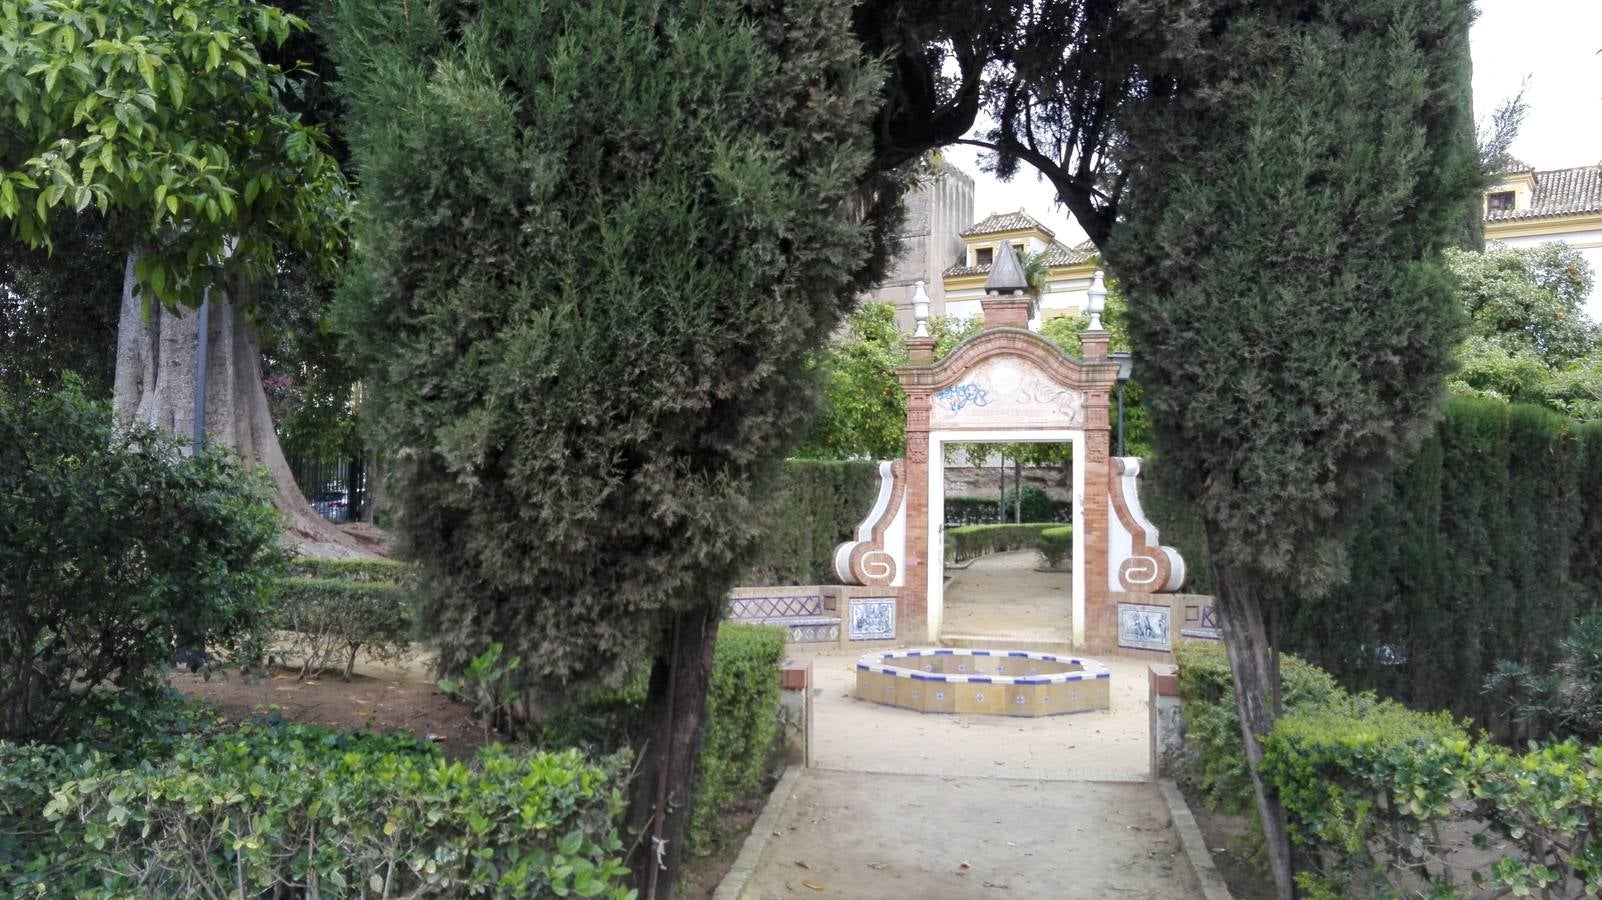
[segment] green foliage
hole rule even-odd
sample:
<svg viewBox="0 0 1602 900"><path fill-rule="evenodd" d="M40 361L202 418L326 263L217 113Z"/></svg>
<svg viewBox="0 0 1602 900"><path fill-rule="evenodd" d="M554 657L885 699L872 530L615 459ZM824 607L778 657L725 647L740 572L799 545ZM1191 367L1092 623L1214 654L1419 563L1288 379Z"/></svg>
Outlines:
<svg viewBox="0 0 1602 900"><path fill-rule="evenodd" d="M906 424L906 398L895 371L909 363L904 334L898 328L896 307L889 303L864 303L851 317L848 335L831 343L818 357L824 380L819 416L794 455L818 459L889 459L903 456ZM936 340L935 356L939 360L980 327L978 319L937 316L930 319L930 333Z"/></svg>
<svg viewBox="0 0 1602 900"><path fill-rule="evenodd" d="M403 657L413 635L412 608L414 600L410 592L399 585L376 580L292 578L279 582L278 626L293 635L288 652L302 660L301 677L315 677L344 654L343 680L351 679L358 653L364 650L370 659L395 660Z"/></svg>
<svg viewBox="0 0 1602 900"><path fill-rule="evenodd" d="M1042 530L1055 527L1053 522L1038 523L979 525L963 526L946 529L944 538L945 556L948 563L962 562L981 556L995 553L1035 548Z"/></svg>
<svg viewBox="0 0 1602 900"><path fill-rule="evenodd" d="M906 400L896 376L896 368L908 364L903 335L898 327L896 307L891 303L866 303L852 314L847 337L831 343L819 358L824 380L821 410L807 437L795 454L807 458L836 459L891 459L903 455L906 423Z"/></svg>
<svg viewBox="0 0 1602 900"><path fill-rule="evenodd" d="M621 842L613 824L622 807L620 784L628 759L587 760L577 752L542 753L487 746L470 762L448 762L433 745L402 734L387 737L290 724L278 727L247 726L231 733L181 740L166 758L124 767L95 750L0 744L0 884L12 895L94 897L158 896L387 895L626 898Z"/></svg>
<svg viewBox="0 0 1602 900"><path fill-rule="evenodd" d="M0 632L0 739L51 739L82 726L110 708L135 710L166 695L162 674L177 654L193 667L219 652L256 660L269 619L279 522L261 481L221 450L187 458L170 438L144 427L113 432L109 410L84 398L81 385L70 378L57 389L27 388L17 394L0 391Z"/></svg>
<svg viewBox="0 0 1602 900"><path fill-rule="evenodd" d="M1545 410L1462 396L1449 401L1446 416L1404 467L1370 493L1371 503L1346 544L1349 580L1316 604L1297 604L1286 610L1284 645L1325 668L1353 690L1375 690L1419 708L1443 708L1499 728L1518 724L1502 721L1506 700L1480 691L1500 660L1526 665L1536 672L1552 672L1560 656L1558 642L1576 619L1602 601L1602 487L1602 424L1577 425ZM1396 652L1383 660L1382 646Z"/></svg>
<svg viewBox="0 0 1602 900"><path fill-rule="evenodd" d="M1209 807L1235 813L1245 812L1252 802L1252 788L1238 715L1230 666L1222 642L1184 641L1174 650L1179 669L1179 694L1186 725L1185 735L1188 753L1184 777L1201 792ZM1280 655L1281 697L1286 711L1329 702L1341 692L1334 679L1321 670L1289 654Z"/></svg>
<svg viewBox="0 0 1602 900"><path fill-rule="evenodd" d="M697 759L697 784L687 844L692 853L713 852L729 835L723 819L732 809L759 796L763 776L769 771L779 730L779 667L785 657L785 631L779 628L724 622L720 627L713 663L704 737ZM619 686L591 692L581 703L543 722L538 742L545 747L605 748L629 744L648 690L643 667L639 674L625 679Z"/></svg>
<svg viewBox="0 0 1602 900"><path fill-rule="evenodd" d="M1468 317L1470 333L1507 350L1532 352L1548 369L1556 369L1599 350L1598 326L1586 317L1585 304L1595 278L1582 253L1556 241L1527 249L1494 245L1481 252L1452 249L1445 255L1457 284L1457 295Z"/></svg>
<svg viewBox="0 0 1602 900"><path fill-rule="evenodd" d="M1585 316L1584 304L1594 277L1580 252L1554 242L1530 249L1494 246L1483 253L1455 251L1447 255L1458 283L1458 295L1470 319L1471 335L1459 351L1459 369L1448 381L1456 392L1495 399L1540 405L1582 420L1602 419L1602 331Z"/></svg>
<svg viewBox="0 0 1602 900"><path fill-rule="evenodd" d="M314 258L332 257L342 246L346 196L339 170L322 148L324 136L284 108L292 74L262 60L263 49L281 44L304 23L272 6L247 0L60 0L53 2L11 2L0 7L0 45L4 45L11 113L0 122L0 217L11 222L13 235L30 246L49 245L55 219L93 208L116 221L119 244L142 253L135 273L148 295L165 304L198 304L202 289L227 271L270 282L282 250L302 251Z"/></svg>
<svg viewBox="0 0 1602 900"><path fill-rule="evenodd" d="M1023 485L1021 493L1009 488L1004 495L1004 504L1010 517L1016 511L1021 511L1021 521L1026 522L1054 522L1071 521L1072 505L1069 501L1055 501L1041 488L1034 485Z"/></svg>
<svg viewBox="0 0 1602 900"><path fill-rule="evenodd" d="M697 786L688 838L688 850L698 855L709 852L730 835L724 817L739 803L755 795L768 770L778 736L780 695L779 668L785 657L786 629L729 623L720 627L709 694L707 723L697 761Z"/></svg>
<svg viewBox="0 0 1602 900"><path fill-rule="evenodd" d="M483 652L472 659L461 673L459 679L441 678L437 684L444 693L466 699L483 725L486 744L492 727L510 730L513 724L511 710L522 694L517 687L517 674L523 661L517 655L503 659L504 644L494 641Z"/></svg>
<svg viewBox="0 0 1602 900"><path fill-rule="evenodd" d="M1485 682L1484 692L1497 707L1494 712L1514 726L1513 738L1517 741L1554 737L1574 737L1592 744L1602 740L1602 611L1594 610L1575 622L1571 632L1558 643L1556 664L1547 669L1509 660L1499 661Z"/></svg>
<svg viewBox="0 0 1602 900"><path fill-rule="evenodd" d="M1072 555L1072 526L1061 526L1041 529L1036 543L1036 547L1045 566L1051 569L1056 569Z"/></svg>
<svg viewBox="0 0 1602 900"><path fill-rule="evenodd" d="M1232 9L1222 26L1185 35L1197 42L1195 57L1147 74L1176 79L1175 90L1156 93L1131 116L1120 170L1128 175L1119 224L1105 250L1129 300L1131 342L1140 352L1139 371L1162 465L1157 471L1218 535L1214 563L1238 565L1263 588L1292 585L1313 597L1340 579L1338 550L1350 521L1366 506L1369 489L1398 464L1428 430L1459 333L1450 275L1441 254L1479 189L1466 65L1472 5L1460 0L1394 0L1333 4L1280 0Z"/></svg>
<svg viewBox="0 0 1602 900"><path fill-rule="evenodd" d="M359 343L375 443L396 451L391 477L400 547L421 564L423 626L438 642L442 671L457 674L493 639L523 661L519 687L572 696L589 686L617 681L644 646L653 654L673 617L722 605L763 535L762 504L780 461L799 436L816 382L807 359L837 327L856 294L883 271L882 219L860 217L882 76L852 33L849 8L822 2L760 5L641 0L536 5L506 0L454 7L343 0L334 6L334 42L349 113L344 124L362 187L355 233L360 254L340 301L341 329Z"/></svg>
<svg viewBox="0 0 1602 900"><path fill-rule="evenodd" d="M120 292L123 267L122 255L108 246L104 220L97 216L83 214L52 228L52 247L47 250L12 240L0 241L0 283L8 287L0 296L0 383L15 391L31 380L54 385L69 371L83 379L86 393L93 398L109 397L113 388L118 309L110 300Z"/></svg>
<svg viewBox="0 0 1602 900"><path fill-rule="evenodd" d="M878 464L864 461L790 460L783 467L778 485L762 514L763 535L742 585L798 585L835 583L834 551L838 544L853 538L854 529L872 510L878 492Z"/></svg>
<svg viewBox="0 0 1602 900"><path fill-rule="evenodd" d="M369 583L391 583L410 585L415 579L415 567L408 563L387 559L335 559L301 556L290 559L290 568L297 576L313 579L333 579Z"/></svg>
<svg viewBox="0 0 1602 900"><path fill-rule="evenodd" d="M1297 878L1310 897L1466 896L1469 890L1548 896L1575 896L1602 891L1602 750L1572 741L1537 747L1525 754L1473 739L1446 713L1421 713L1369 694L1349 694L1319 669L1283 656L1286 712L1265 740L1262 775L1284 805L1304 869ZM1186 644L1179 647L1181 703L1186 722L1189 772L1213 804L1240 812L1252 797L1228 667L1221 645Z"/></svg>
<svg viewBox="0 0 1602 900"><path fill-rule="evenodd" d="M946 526L959 525L1000 524L999 520L998 499L994 496L988 498L980 497L949 496L944 499L944 517Z"/></svg>
<svg viewBox="0 0 1602 900"><path fill-rule="evenodd" d="M1311 865L1298 879L1313 897L1461 896L1469 890L1547 897L1592 896L1602 890L1602 750L1572 742L1541 746L1523 754L1490 744L1475 744L1443 714L1428 715L1364 697L1350 697L1334 708L1296 712L1278 724L1266 742L1263 772L1284 801L1296 841L1310 852L1304 855ZM1473 850L1462 848L1466 832Z"/></svg>

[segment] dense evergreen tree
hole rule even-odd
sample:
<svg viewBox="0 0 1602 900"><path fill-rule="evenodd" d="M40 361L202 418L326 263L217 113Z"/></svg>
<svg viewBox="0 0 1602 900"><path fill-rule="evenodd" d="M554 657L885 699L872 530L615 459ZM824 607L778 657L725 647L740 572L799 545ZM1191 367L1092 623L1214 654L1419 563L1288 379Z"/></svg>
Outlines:
<svg viewBox="0 0 1602 900"><path fill-rule="evenodd" d="M1141 374L1164 477L1196 506L1207 527L1215 588L1254 780L1262 736L1277 714L1271 634L1280 597L1310 603L1342 577L1339 551L1347 524L1363 507L1369 488L1404 458L1438 414L1442 381L1460 331L1443 249L1462 240L1463 212L1479 190L1467 66L1471 4L1464 0L1343 0L1331 4L1277 0L1263 3L1222 3L1196 27L1196 46L1168 94L1150 97L1129 117L1123 218L1106 252L1130 299L1131 342L1141 349ZM1293 893L1281 808L1258 782L1259 804L1280 892Z"/></svg>
<svg viewBox="0 0 1602 900"><path fill-rule="evenodd" d="M487 0L448 17L431 5L346 0L337 5L336 42L349 112L345 128L361 185L356 241L360 259L341 305L347 333L363 337L371 418L379 444L394 451L395 516L403 549L422 562L424 619L445 671L459 671L492 641L522 659L525 717L644 664L652 668L630 817L645 834L631 860L644 896L668 897L680 854L714 639L729 590L760 536L763 488L804 425L815 387L806 359L838 325L859 289L883 273L882 222L862 218L871 208L872 129L883 74L859 51L847 4L650 0L534 4Z"/></svg>

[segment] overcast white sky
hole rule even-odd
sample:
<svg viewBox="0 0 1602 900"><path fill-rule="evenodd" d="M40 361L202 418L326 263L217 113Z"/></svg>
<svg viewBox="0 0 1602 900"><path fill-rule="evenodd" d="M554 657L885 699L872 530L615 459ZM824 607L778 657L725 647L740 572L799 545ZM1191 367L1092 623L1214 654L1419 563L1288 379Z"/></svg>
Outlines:
<svg viewBox="0 0 1602 900"><path fill-rule="evenodd" d="M1516 93L1522 80L1529 78L1525 97L1531 110L1512 149L1515 156L1541 170L1602 162L1602 47L1602 0L1479 0L1480 17L1471 32L1476 116L1484 117L1504 99ZM979 170L979 148L949 147L945 157L976 178L975 217L1022 208L1056 232L1059 238L1070 244L1083 240L1083 231L1071 222L1066 210L1054 203L1051 188L1024 167L1011 183L1003 183Z"/></svg>

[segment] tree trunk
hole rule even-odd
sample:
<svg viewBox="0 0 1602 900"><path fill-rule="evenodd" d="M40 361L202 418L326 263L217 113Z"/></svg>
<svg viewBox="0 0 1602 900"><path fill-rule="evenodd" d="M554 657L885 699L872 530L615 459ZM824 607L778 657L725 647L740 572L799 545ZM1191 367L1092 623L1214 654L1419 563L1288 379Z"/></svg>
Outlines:
<svg viewBox="0 0 1602 900"><path fill-rule="evenodd" d="M1285 898L1295 897L1291 853L1284 807L1262 780L1260 766L1263 756L1262 741L1275 722L1269 640L1259 600L1249 574L1243 567L1225 562L1219 552L1221 541L1215 523L1206 522L1213 567L1215 600L1220 616L1220 625L1233 678L1238 714L1267 850L1279 895Z"/></svg>
<svg viewBox="0 0 1602 900"><path fill-rule="evenodd" d="M1021 507L1021 461L1015 457L1014 462L1014 522L1018 524L1022 524Z"/></svg>
<svg viewBox="0 0 1602 900"><path fill-rule="evenodd" d="M259 334L225 293L214 288L210 298L204 420L208 443L225 445L267 471L274 488L274 502L285 518L286 538L299 552L313 556L349 557L370 555L358 542L323 519L307 503L287 466L269 413L261 377ZM119 322L113 407L117 422L150 424L187 439L194 424L200 315L197 310L168 311L157 307L147 318L133 278L134 253L126 261ZM254 296L255 286L239 284L231 291L238 297Z"/></svg>
<svg viewBox="0 0 1602 900"><path fill-rule="evenodd" d="M707 606L681 614L670 620L661 638L661 648L654 663L642 717L644 725L637 747L639 762L631 785L626 822L633 844L627 859L641 900L670 900L680 871L691 806L720 614L716 608Z"/></svg>

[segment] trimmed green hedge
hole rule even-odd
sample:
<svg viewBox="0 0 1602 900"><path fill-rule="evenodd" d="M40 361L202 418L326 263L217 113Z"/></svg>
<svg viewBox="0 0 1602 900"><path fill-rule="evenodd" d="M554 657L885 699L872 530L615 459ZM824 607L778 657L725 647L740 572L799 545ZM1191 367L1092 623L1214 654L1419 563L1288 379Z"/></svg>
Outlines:
<svg viewBox="0 0 1602 900"><path fill-rule="evenodd" d="M993 553L1035 548L1043 530L1057 527L1052 523L1026 523L1022 524L964 526L946 529L944 537L945 556L947 563L960 562Z"/></svg>
<svg viewBox="0 0 1602 900"><path fill-rule="evenodd" d="M287 652L301 659L301 677L314 676L333 664L340 653L345 655L342 678L350 680L358 652L365 650L370 659L393 660L404 654L414 633L413 596L409 589L386 581L319 578L288 578L279 582L278 626L293 636Z"/></svg>
<svg viewBox="0 0 1602 900"><path fill-rule="evenodd" d="M1466 891L1566 897L1602 893L1602 750L1572 741L1536 747L1526 754L1471 738L1447 713L1420 713L1370 694L1352 694L1340 689L1326 673L1289 656L1282 659L1286 714L1265 739L1262 776L1284 804L1297 853L1299 886L1309 898L1464 896ZM1189 760L1184 777L1203 790L1209 804L1240 812L1250 807L1251 792L1227 662L1221 646L1192 644L1180 647L1180 694Z"/></svg>
<svg viewBox="0 0 1602 900"><path fill-rule="evenodd" d="M1040 554L1043 564L1048 568L1055 569L1072 556L1072 525L1042 528L1036 543L1036 548Z"/></svg>
<svg viewBox="0 0 1602 900"><path fill-rule="evenodd" d="M1233 813L1244 813L1252 808L1253 792L1237 713L1231 672L1223 644L1215 641L1182 641L1174 650L1178 669L1179 694L1186 723L1187 756L1182 777L1200 792L1209 807ZM1281 654L1282 705L1287 709L1327 702L1341 691L1332 676L1293 656Z"/></svg>
<svg viewBox="0 0 1602 900"><path fill-rule="evenodd" d="M764 536L756 550L747 576L740 583L755 586L838 583L834 572L833 551L838 544L851 539L854 529L871 511L878 492L878 463L867 461L809 461L793 460L786 462L778 490L764 512Z"/></svg>
<svg viewBox="0 0 1602 900"><path fill-rule="evenodd" d="M787 630L776 627L726 623L720 627L715 653L704 734L697 761L697 786L686 846L697 856L709 852L730 836L726 826L726 816L736 805L757 793L775 750L779 732L780 683L779 671L785 657Z"/></svg>
<svg viewBox="0 0 1602 900"><path fill-rule="evenodd" d="M299 556L291 558L290 568L297 576L312 579L334 579L364 582L386 582L400 584L409 584L414 580L415 567L408 563L387 559L330 559Z"/></svg>
<svg viewBox="0 0 1602 900"><path fill-rule="evenodd" d="M1493 719L1492 700L1480 690L1499 660L1518 661L1541 672L1555 663L1558 643L1576 619L1602 601L1602 424L1580 425L1545 410L1475 398L1454 398L1445 417L1406 467L1375 491L1373 503L1348 540L1351 581L1318 600L1288 603L1284 645L1322 666L1353 689L1374 689L1419 708L1444 708L1486 723Z"/></svg>
<svg viewBox="0 0 1602 900"><path fill-rule="evenodd" d="M116 898L134 896L379 896L626 897L623 847L614 824L622 809L626 755L592 761L573 751L550 753L486 747L470 762L447 762L436 746L408 737L339 732L316 726L246 726L234 732L179 740L167 757L124 768L91 750L0 744L0 894Z"/></svg>

